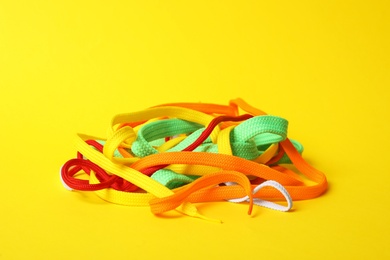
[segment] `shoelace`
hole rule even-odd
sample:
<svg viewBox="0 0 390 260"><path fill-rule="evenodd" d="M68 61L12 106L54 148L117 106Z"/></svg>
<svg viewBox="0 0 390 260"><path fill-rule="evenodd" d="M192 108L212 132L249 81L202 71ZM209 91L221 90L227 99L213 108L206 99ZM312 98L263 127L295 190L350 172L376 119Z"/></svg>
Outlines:
<svg viewBox="0 0 390 260"><path fill-rule="evenodd" d="M108 138L98 138L79 134L75 144L78 150L77 158L71 159L62 166L60 174L64 187L70 190L93 191L100 197L109 202L125 205L149 205L153 214L160 214L173 209L187 215L210 220L197 212L196 207L191 203L212 201L249 202L249 215L253 204L281 211L289 211L292 206L292 201L317 197L327 190L327 181L325 175L308 164L301 156L303 148L299 142L287 138L287 121L282 118L270 115L249 105L241 99L230 100L229 106L212 104L192 103L174 103L156 106L139 112L117 115L112 119ZM305 178L282 164L293 164ZM78 178L79 173L89 175L88 180ZM286 206L273 202L276 200L286 200ZM243 110L249 114L239 115L239 109Z"/></svg>

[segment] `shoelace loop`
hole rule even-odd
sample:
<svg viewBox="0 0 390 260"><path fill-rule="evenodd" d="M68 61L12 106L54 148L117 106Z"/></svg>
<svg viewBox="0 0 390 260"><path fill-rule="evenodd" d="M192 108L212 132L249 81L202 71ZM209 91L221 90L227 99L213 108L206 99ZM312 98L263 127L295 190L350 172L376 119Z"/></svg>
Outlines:
<svg viewBox="0 0 390 260"><path fill-rule="evenodd" d="M290 211L293 200L314 198L324 193L328 185L325 175L307 163L301 156L304 147L296 140L290 140L287 136L288 121L280 117L268 115L264 112L249 105L241 99L230 100L229 105L194 103L172 103L157 106L133 113L115 115L111 122L108 138L98 138L79 134L76 141L77 157L69 160L61 167L60 176L65 188L69 190L94 191L98 196L109 202L125 205L149 206L154 214L160 214L173 209L186 215L210 220L199 213L193 203L213 201L228 201L238 203L249 203L249 214L252 210L252 204L280 211ZM292 164L298 169L299 173L282 166L286 164ZM287 202L287 206L275 203L275 200ZM239 108L248 113L240 115ZM80 178L78 174L85 174L84 178Z"/></svg>

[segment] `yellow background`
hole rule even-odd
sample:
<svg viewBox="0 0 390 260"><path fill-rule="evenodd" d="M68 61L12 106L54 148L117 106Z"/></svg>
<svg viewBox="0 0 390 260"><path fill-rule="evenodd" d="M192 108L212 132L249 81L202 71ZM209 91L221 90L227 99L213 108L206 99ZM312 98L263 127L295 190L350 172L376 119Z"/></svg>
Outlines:
<svg viewBox="0 0 390 260"><path fill-rule="evenodd" d="M262 259L288 258L317 259L386 259L390 258L389 239L389 151L389 6L386 1L112 1L0 1L0 116L1 121L0 206L0 259L148 259L152 257L160 259L246 259L250 257ZM216 224L187 217L157 218L146 208L125 207L107 203L90 193L67 192L61 185L58 172L62 164L76 154L72 144L76 131L104 137L111 117L118 113L136 111L157 104L171 102L208 102L224 104L235 97L241 97L254 106L289 120L289 137L299 140L305 147L304 158L327 175L330 185L329 191L317 199L295 202L293 212L283 213L256 207L252 217L246 216L247 206L227 203L202 204L198 206L205 216L223 219L224 224Z"/></svg>

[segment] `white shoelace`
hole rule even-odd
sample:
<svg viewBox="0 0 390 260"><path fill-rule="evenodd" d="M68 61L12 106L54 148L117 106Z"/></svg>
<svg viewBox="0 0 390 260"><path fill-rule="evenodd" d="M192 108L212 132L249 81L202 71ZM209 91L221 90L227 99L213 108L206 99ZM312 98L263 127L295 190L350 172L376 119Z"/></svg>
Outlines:
<svg viewBox="0 0 390 260"><path fill-rule="evenodd" d="M284 197L286 199L287 205L288 206L284 206L271 201L269 201L257 198L254 198L253 201L254 204L260 206L275 210L286 212L290 210L292 207L292 199L290 195L286 189L279 183L275 181L271 180L268 180L255 187L253 190L253 194L255 194L260 190L265 187L272 187L279 191ZM249 198L250 197L246 196L241 198L227 200L230 202L239 203L246 201L249 202ZM229 182L225 184L228 185L235 185L237 184L233 182Z"/></svg>

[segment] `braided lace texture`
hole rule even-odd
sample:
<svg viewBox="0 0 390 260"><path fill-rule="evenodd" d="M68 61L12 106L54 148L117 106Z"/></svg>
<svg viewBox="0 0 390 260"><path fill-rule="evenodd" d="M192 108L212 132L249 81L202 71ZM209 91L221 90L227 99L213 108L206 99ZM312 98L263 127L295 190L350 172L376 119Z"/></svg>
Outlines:
<svg viewBox="0 0 390 260"><path fill-rule="evenodd" d="M298 141L289 139L287 135L288 121L281 117L270 115L248 104L241 99L230 100L229 105L194 103L175 103L160 105L137 112L117 115L113 118L106 139L80 134L76 138L77 157L67 161L61 168L60 173L61 180L66 190L92 191L107 202L130 206L149 206L152 212L157 215L173 210L189 216L215 221L200 214L194 204L198 202L225 201L249 204L248 214L252 213L252 206L256 205L280 211L288 211L292 208L293 200L302 200L318 197L326 191L328 185L325 175L307 163L302 157L303 147ZM245 114L240 114L241 109Z"/></svg>

